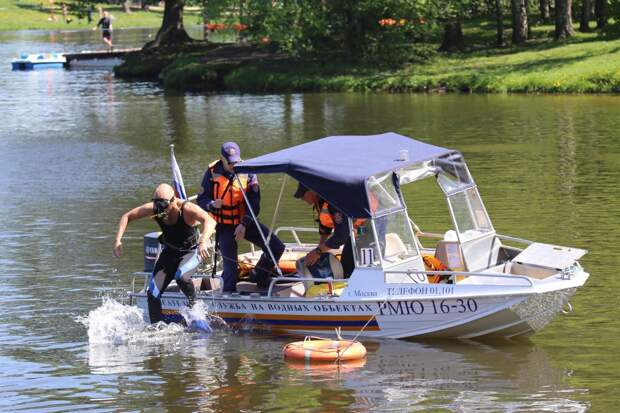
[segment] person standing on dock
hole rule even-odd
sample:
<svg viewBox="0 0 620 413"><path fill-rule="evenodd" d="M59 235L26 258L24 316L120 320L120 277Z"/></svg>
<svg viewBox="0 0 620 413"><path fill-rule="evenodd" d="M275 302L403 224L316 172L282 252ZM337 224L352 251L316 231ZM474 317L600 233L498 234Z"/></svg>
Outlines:
<svg viewBox="0 0 620 413"><path fill-rule="evenodd" d="M102 32L102 39L108 47L108 51L112 51L113 47L112 42L112 31L113 29L112 24L112 20L107 11L104 11L102 16L93 30L97 30L98 27L101 26Z"/></svg>
<svg viewBox="0 0 620 413"><path fill-rule="evenodd" d="M162 311L161 296L174 277L182 292L187 296L190 308L195 301L196 293L191 277L200 261L208 258L208 247L210 243L210 238L215 229L215 222L204 210L188 201L176 198L173 187L162 182L155 190L151 201L128 211L121 216L115 240L113 252L116 257L120 258L122 254L122 246L121 239L129 223L135 220L152 216L160 227L162 231L159 241L164 247L159 255L149 281L147 291L148 310L151 323L162 321ZM198 224L203 227L199 235L197 228Z"/></svg>
<svg viewBox="0 0 620 413"><path fill-rule="evenodd" d="M259 287L264 288L269 285L274 267L284 252L285 246L275 235L271 233L268 250L261 235L270 233L269 229L253 217L246 206L246 197L254 216L258 216L260 208L260 193L258 181L256 175L235 175L233 168L235 164L241 161L239 146L234 142L227 142L222 145L220 159L213 162L209 165L204 175L197 200L198 204L216 220L216 244L220 251L223 259L223 268L224 292L235 292L238 278L238 242L244 239L261 248L263 253L257 264L250 274L250 282L256 282ZM270 255L269 250L273 253L273 260Z"/></svg>

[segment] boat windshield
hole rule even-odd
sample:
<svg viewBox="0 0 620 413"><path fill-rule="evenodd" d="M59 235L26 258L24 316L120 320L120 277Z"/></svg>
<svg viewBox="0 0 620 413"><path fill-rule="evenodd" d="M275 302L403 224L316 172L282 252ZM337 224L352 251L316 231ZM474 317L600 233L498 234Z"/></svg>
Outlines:
<svg viewBox="0 0 620 413"><path fill-rule="evenodd" d="M377 218L361 220L357 219L352 220L354 229L354 248L357 267L364 267L391 266L418 256L419 252L406 210L400 210Z"/></svg>
<svg viewBox="0 0 620 413"><path fill-rule="evenodd" d="M453 194L447 197L452 213L460 241L463 242L476 238L484 234L494 231L486 210L479 195L476 186Z"/></svg>
<svg viewBox="0 0 620 413"><path fill-rule="evenodd" d="M438 158L418 163L399 170L399 183L402 185L426 178L432 176L436 176L438 183L445 194L448 195L471 187L475 185L461 153L454 152Z"/></svg>
<svg viewBox="0 0 620 413"><path fill-rule="evenodd" d="M475 185L461 153L452 153L434 160L434 164L438 170L437 179L438 183L446 195L449 195Z"/></svg>

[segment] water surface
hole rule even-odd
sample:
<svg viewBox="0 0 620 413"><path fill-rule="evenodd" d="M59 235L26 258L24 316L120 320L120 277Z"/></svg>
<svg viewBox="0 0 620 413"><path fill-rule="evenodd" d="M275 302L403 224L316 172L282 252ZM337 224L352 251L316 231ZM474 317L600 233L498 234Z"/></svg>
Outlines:
<svg viewBox="0 0 620 413"><path fill-rule="evenodd" d="M618 357L617 291L620 146L620 102L616 96L518 96L327 94L255 95L177 95L164 93L156 84L116 80L108 70L58 70L12 72L8 61L22 52L83 50L103 46L94 32L21 32L0 34L0 199L4 200L0 222L0 410L13 411L417 411L611 411L617 407ZM328 135L377 133L392 131L463 151L495 226L499 233L590 250L582 262L592 277L572 300L575 312L558 318L528 343L367 341L369 356L364 365L342 369L312 370L284 364L279 349L291 339L247 332L219 331L205 338L174 329L135 337L130 324L122 324L124 337L114 342L92 342L79 318L100 307L104 296L117 300L108 317L115 320L131 282L130 273L141 269L142 235L154 228L149 222L131 224L124 241L125 255L120 261L110 255L118 219L124 211L149 199L155 184L171 179L167 145L174 143L188 192L195 193L207 164L216 157L222 141L237 139L247 158ZM429 186L429 191L405 190L411 214L426 231L447 230L446 205ZM310 225L309 211L291 196L295 186L290 182L275 225ZM282 177L262 177L262 221L270 223ZM149 31L114 31L117 45L136 46L148 39Z"/></svg>

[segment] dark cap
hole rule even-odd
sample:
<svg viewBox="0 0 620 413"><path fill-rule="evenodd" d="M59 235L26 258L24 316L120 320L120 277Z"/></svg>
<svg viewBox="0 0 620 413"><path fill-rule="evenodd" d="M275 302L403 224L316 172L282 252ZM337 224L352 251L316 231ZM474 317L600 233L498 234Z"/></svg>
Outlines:
<svg viewBox="0 0 620 413"><path fill-rule="evenodd" d="M227 142L221 145L221 155L230 163L235 163L241 161L240 149L237 143L233 142Z"/></svg>
<svg viewBox="0 0 620 413"><path fill-rule="evenodd" d="M300 199L304 196L304 195L309 189L304 185L300 182L299 183L296 192L294 193L294 197Z"/></svg>

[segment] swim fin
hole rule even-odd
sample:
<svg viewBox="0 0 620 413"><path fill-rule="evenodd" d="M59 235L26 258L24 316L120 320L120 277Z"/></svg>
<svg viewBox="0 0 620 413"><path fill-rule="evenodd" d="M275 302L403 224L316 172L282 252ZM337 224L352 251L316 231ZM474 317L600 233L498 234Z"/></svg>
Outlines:
<svg viewBox="0 0 620 413"><path fill-rule="evenodd" d="M190 332L212 333L212 330L207 321L202 319L194 319L189 322L187 327Z"/></svg>

